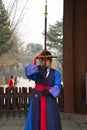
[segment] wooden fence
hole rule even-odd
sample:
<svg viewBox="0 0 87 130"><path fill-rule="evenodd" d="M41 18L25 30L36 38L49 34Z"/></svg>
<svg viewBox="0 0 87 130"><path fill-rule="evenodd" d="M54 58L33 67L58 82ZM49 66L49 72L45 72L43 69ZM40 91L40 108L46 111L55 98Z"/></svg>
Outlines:
<svg viewBox="0 0 87 130"><path fill-rule="evenodd" d="M30 86L29 88L23 87L17 88L17 87L12 90L8 89L10 88L5 88L5 89L2 87L0 87L0 117L3 117L1 116L6 115L8 117L9 117L11 113L12 114L14 118L18 112L18 114L20 118L23 113L26 117L27 113L28 109L29 109L30 97L32 90L32 89ZM63 88L60 95L57 99L58 103L59 103L59 107L60 111L64 111L64 99Z"/></svg>

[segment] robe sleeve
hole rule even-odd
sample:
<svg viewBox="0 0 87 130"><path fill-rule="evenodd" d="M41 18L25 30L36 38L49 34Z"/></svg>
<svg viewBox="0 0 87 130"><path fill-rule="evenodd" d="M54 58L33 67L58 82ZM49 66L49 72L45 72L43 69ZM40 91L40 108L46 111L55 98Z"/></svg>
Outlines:
<svg viewBox="0 0 87 130"><path fill-rule="evenodd" d="M38 65L29 65L25 67L25 74L28 79L33 80L35 81L36 77L36 73L38 73Z"/></svg>
<svg viewBox="0 0 87 130"><path fill-rule="evenodd" d="M52 95L53 97L57 97L60 93L61 89L61 76L60 72L56 70L55 72L54 83L54 84L49 91Z"/></svg>

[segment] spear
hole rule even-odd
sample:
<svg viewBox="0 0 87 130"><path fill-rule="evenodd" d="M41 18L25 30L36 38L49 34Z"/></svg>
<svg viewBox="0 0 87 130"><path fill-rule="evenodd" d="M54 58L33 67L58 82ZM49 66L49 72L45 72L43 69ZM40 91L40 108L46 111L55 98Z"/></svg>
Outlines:
<svg viewBox="0 0 87 130"><path fill-rule="evenodd" d="M44 12L45 16L45 25L44 29L45 27L44 34L44 45L45 57L45 66L46 64L46 46L47 34L47 13L48 15L47 10L47 0L45 0L45 14ZM44 52L42 51L41 53L34 58L34 64L36 64L36 59L40 58L38 57Z"/></svg>
<svg viewBox="0 0 87 130"><path fill-rule="evenodd" d="M47 126L46 125L46 98L42 96L41 97L41 128L39 129L44 130L46 130ZM45 32L44 30L45 33L44 44L45 58L45 66L46 64L46 45L47 31L47 0L45 2ZM44 71L44 89L46 89L46 71Z"/></svg>
<svg viewBox="0 0 87 130"><path fill-rule="evenodd" d="M47 13L48 15L47 10L47 0L45 2L45 34L44 45L44 49L46 53L46 45L47 33Z"/></svg>
<svg viewBox="0 0 87 130"><path fill-rule="evenodd" d="M44 41L44 45L45 57L45 67L46 65L46 47L47 35L47 13L48 15L47 10L47 0L45 0L45 14L44 12L45 16L45 28L44 32L45 34ZM44 73L44 88L45 90L46 82L46 70Z"/></svg>

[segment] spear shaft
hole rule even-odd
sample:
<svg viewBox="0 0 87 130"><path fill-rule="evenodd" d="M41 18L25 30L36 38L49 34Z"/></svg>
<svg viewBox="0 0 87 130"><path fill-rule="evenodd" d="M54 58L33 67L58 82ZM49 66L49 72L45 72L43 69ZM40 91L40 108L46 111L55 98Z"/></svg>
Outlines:
<svg viewBox="0 0 87 130"><path fill-rule="evenodd" d="M45 2L45 32L44 30L45 34L44 43L45 57L45 67L46 65L46 46L47 34L47 13L48 15L47 10L47 0ZM48 72L44 71L44 90L46 87L46 73Z"/></svg>
<svg viewBox="0 0 87 130"><path fill-rule="evenodd" d="M45 34L44 47L45 52L46 50L46 46L47 34L47 13L48 15L47 10L47 0L45 2Z"/></svg>
<svg viewBox="0 0 87 130"><path fill-rule="evenodd" d="M41 130L46 130L47 129L46 126L46 97L44 96L45 97L41 96ZM46 64L46 45L47 31L47 0L46 0L45 5L45 33L44 44L45 58L45 66ZM46 73L47 73L45 69L44 74L44 91L46 88ZM44 108L44 109L43 110L43 108Z"/></svg>

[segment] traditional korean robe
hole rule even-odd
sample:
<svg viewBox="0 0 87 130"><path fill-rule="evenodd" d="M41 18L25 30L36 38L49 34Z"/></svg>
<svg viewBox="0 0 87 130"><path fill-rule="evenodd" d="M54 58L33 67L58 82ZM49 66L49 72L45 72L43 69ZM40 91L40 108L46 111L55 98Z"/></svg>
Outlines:
<svg viewBox="0 0 87 130"><path fill-rule="evenodd" d="M41 97L44 84L44 72L39 70L38 69L37 65L29 65L25 67L25 73L28 79L34 80L36 84L35 88L40 88L38 89L34 89L31 96L30 101L30 103L28 115L26 120L25 129L26 130L42 130L42 129L44 130L45 128L41 128L41 122L44 122L42 121L41 120L41 115L43 112L44 108L42 108L40 107L41 101ZM60 72L56 70L51 68L48 72L46 78L46 85L49 89L48 91L52 94L46 97L46 129L47 130L62 130L61 125L61 121L59 113L58 104L56 100L56 97L60 94L61 88L61 76ZM43 125L42 127L44 127Z"/></svg>

